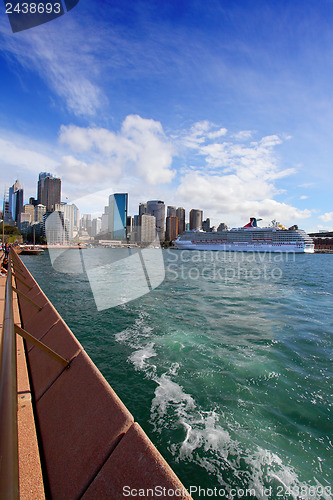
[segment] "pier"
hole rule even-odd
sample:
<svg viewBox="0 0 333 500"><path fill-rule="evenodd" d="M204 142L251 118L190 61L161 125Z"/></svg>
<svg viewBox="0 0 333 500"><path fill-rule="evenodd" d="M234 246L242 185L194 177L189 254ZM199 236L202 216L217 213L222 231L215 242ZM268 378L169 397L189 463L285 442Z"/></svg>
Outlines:
<svg viewBox="0 0 333 500"><path fill-rule="evenodd" d="M1 349L0 354L0 500L20 498L38 500L43 498L62 499L123 499L130 492L149 492L149 498L171 498L192 499L183 485L99 371L69 328L42 291L17 254L11 249L7 278L0 277Z"/></svg>

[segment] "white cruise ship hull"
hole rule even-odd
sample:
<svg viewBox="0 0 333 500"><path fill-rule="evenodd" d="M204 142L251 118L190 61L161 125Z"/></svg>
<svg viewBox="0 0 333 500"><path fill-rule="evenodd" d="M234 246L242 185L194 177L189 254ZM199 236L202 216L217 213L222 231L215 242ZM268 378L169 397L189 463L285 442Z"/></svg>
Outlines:
<svg viewBox="0 0 333 500"><path fill-rule="evenodd" d="M238 243L224 244L218 243L214 244L213 242L207 243L202 243L189 241L175 240L175 244L178 249L189 250L198 250L221 251L255 252L294 253L314 253L314 244L296 244L290 243L262 244Z"/></svg>

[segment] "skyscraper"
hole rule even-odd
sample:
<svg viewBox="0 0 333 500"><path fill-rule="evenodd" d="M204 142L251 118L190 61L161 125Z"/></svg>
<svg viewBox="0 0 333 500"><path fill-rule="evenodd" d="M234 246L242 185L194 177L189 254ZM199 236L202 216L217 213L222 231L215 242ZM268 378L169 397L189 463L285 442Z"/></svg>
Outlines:
<svg viewBox="0 0 333 500"><path fill-rule="evenodd" d="M127 217L128 197L128 193L116 193L109 196L109 219L108 230L111 234L111 239L118 240L126 241L127 237Z"/></svg>
<svg viewBox="0 0 333 500"><path fill-rule="evenodd" d="M46 212L46 206L41 204L39 204L34 207L34 221L39 222L39 223L43 222L43 217Z"/></svg>
<svg viewBox="0 0 333 500"><path fill-rule="evenodd" d="M59 203L61 204L55 204L55 210L64 213L63 218L68 228L68 238L70 242L73 238L74 228L75 208L76 210L78 208L74 205L63 203Z"/></svg>
<svg viewBox="0 0 333 500"><path fill-rule="evenodd" d="M23 190L18 180L16 180L14 184L9 189L9 199L8 197L9 205L9 214L13 222L18 223L20 222L20 215L23 210Z"/></svg>
<svg viewBox="0 0 333 500"><path fill-rule="evenodd" d="M26 214L30 214L30 221L32 224L35 220L35 207L31 204L25 204L23 208L23 213Z"/></svg>
<svg viewBox="0 0 333 500"><path fill-rule="evenodd" d="M38 203L46 206L47 211L55 211L55 204L60 204L61 200L61 179L55 177L51 174L46 172L42 172L39 174L38 187Z"/></svg>
<svg viewBox="0 0 333 500"><path fill-rule="evenodd" d="M140 203L139 206L139 216L140 216L147 213L147 203Z"/></svg>
<svg viewBox="0 0 333 500"><path fill-rule="evenodd" d="M176 207L174 206L167 206L167 217L172 216L174 216L178 215L176 213Z"/></svg>
<svg viewBox="0 0 333 500"><path fill-rule="evenodd" d="M168 216L166 219L166 241L173 241L177 238L179 231L179 222L178 217L174 216Z"/></svg>
<svg viewBox="0 0 333 500"><path fill-rule="evenodd" d="M182 207L178 207L176 211L176 216L178 217L179 221L179 234L182 234L185 230L185 209Z"/></svg>
<svg viewBox="0 0 333 500"><path fill-rule="evenodd" d="M201 229L202 227L203 211L201 210L196 209L192 209L190 212L190 230Z"/></svg>
<svg viewBox="0 0 333 500"><path fill-rule="evenodd" d="M156 235L156 218L153 216L148 214L144 214L141 216L139 216L140 220L139 233L140 233L139 240L143 243L151 243L155 241Z"/></svg>
<svg viewBox="0 0 333 500"><path fill-rule="evenodd" d="M164 241L165 237L165 205L163 201L157 200L152 200L147 202L147 213L155 217L156 219L156 230L160 241Z"/></svg>

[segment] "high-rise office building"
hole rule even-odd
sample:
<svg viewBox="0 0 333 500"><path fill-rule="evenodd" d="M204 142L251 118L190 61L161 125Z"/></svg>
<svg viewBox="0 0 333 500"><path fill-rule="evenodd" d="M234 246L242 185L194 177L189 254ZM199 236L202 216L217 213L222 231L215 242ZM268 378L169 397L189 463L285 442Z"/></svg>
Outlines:
<svg viewBox="0 0 333 500"><path fill-rule="evenodd" d="M91 235L92 222L91 218L91 214L83 214L81 219L80 222L80 233L88 233L88 235Z"/></svg>
<svg viewBox="0 0 333 500"><path fill-rule="evenodd" d="M3 219L5 223L11 223L13 222L9 210L9 193L8 189L4 191L3 206Z"/></svg>
<svg viewBox="0 0 333 500"><path fill-rule="evenodd" d="M100 233L101 231L101 227L102 221L100 217L93 219L92 221L91 236L94 237Z"/></svg>
<svg viewBox="0 0 333 500"><path fill-rule="evenodd" d="M156 237L156 220L155 216L147 214L143 214L142 216L139 216L140 221L139 224L139 240L143 243L151 243L155 241Z"/></svg>
<svg viewBox="0 0 333 500"><path fill-rule="evenodd" d="M64 211L49 211L44 214L43 219L43 232L46 236L48 245L68 245L70 241L69 234L69 221L64 219Z"/></svg>
<svg viewBox="0 0 333 500"><path fill-rule="evenodd" d="M139 216L146 214L147 214L147 203L140 203L139 206Z"/></svg>
<svg viewBox="0 0 333 500"><path fill-rule="evenodd" d="M167 217L172 216L177 216L176 211L176 207L174 206L167 206Z"/></svg>
<svg viewBox="0 0 333 500"><path fill-rule="evenodd" d="M20 215L23 210L23 190L18 180L16 180L14 184L9 189L9 195L8 199L9 203L9 211L10 217L14 223L20 223Z"/></svg>
<svg viewBox="0 0 333 500"><path fill-rule="evenodd" d="M32 224L35 220L35 209L34 205L30 204L25 204L23 208L23 212L22 213L26 214L30 214L30 221Z"/></svg>
<svg viewBox="0 0 333 500"><path fill-rule="evenodd" d="M128 193L116 193L109 196L109 217L108 230L111 234L111 240L117 240L126 241L127 237L127 220L128 198Z"/></svg>
<svg viewBox="0 0 333 500"><path fill-rule="evenodd" d="M176 211L176 216L178 217L179 223L179 234L182 234L185 230L185 209L182 207L178 207Z"/></svg>
<svg viewBox="0 0 333 500"><path fill-rule="evenodd" d="M203 210L193 209L190 212L190 220L189 222L190 226L190 230L200 229L202 228Z"/></svg>
<svg viewBox="0 0 333 500"><path fill-rule="evenodd" d="M34 221L39 223L43 222L43 218L45 213L46 213L46 206L41 204L39 204L34 207Z"/></svg>
<svg viewBox="0 0 333 500"><path fill-rule="evenodd" d="M42 172L39 174L38 187L38 203L46 206L47 211L55 211L55 204L60 204L61 200L61 179L55 177L51 174L46 172Z"/></svg>
<svg viewBox="0 0 333 500"><path fill-rule="evenodd" d="M147 202L147 213L150 215L154 216L156 220L156 230L160 241L164 241L165 235L165 205L163 201L157 200L152 200Z"/></svg>
<svg viewBox="0 0 333 500"><path fill-rule="evenodd" d="M109 210L109 206L105 206L104 208L104 212L101 217L101 232L103 233L107 233L108 231L108 226L109 214L108 216Z"/></svg>
<svg viewBox="0 0 333 500"><path fill-rule="evenodd" d="M63 203L59 203L61 204L55 204L55 210L64 213L63 217L65 224L68 229L68 238L70 242L73 238L74 231L74 227L75 209L78 209L75 205Z"/></svg>
<svg viewBox="0 0 333 500"><path fill-rule="evenodd" d="M177 216L168 216L166 219L166 241L173 241L177 238L179 231L179 221Z"/></svg>

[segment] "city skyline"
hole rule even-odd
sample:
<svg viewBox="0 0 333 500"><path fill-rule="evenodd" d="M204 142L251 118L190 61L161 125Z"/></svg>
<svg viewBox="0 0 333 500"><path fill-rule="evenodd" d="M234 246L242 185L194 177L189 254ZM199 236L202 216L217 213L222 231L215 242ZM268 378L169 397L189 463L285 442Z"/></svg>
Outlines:
<svg viewBox="0 0 333 500"><path fill-rule="evenodd" d="M183 206L187 213L193 208L202 209L213 225L224 221L231 227L241 226L252 216L263 218L263 225L275 219L286 225L297 224L309 232L321 229L333 229L331 158L333 154L333 143L330 138L332 61L331 56L333 5L330 1L268 4L264 1L235 3L216 1L209 3L165 2L162 9L159 2L110 2L98 11L91 0L87 0L59 19L25 32L13 34L4 11L0 15L1 54L0 59L2 95L6 96L0 111L0 136L2 179L2 190L17 178L28 192L32 191L35 177L42 171L51 171L62 180L63 197L70 203L90 196L96 206L103 206L101 190L106 188L108 192L129 192L129 213L135 213L144 192L147 200L160 199L172 206Z"/></svg>

